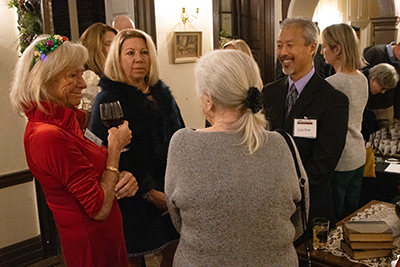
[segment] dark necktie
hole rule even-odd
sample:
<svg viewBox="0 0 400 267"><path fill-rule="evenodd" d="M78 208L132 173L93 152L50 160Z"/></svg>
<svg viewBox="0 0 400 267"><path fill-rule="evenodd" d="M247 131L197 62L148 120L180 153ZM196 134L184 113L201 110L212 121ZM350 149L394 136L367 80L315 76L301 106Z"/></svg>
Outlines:
<svg viewBox="0 0 400 267"><path fill-rule="evenodd" d="M294 83L293 83L289 90L287 97L287 111L286 115L287 117L290 112L297 99L298 93Z"/></svg>

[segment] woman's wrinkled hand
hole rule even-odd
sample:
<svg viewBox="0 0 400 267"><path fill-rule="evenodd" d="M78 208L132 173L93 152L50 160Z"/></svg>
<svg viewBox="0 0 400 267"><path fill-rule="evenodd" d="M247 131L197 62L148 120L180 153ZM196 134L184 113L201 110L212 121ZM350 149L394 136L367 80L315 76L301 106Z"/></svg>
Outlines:
<svg viewBox="0 0 400 267"><path fill-rule="evenodd" d="M113 145L117 148L115 149L121 150L131 142L132 134L130 129L129 128L129 124L127 121L123 121L125 122L117 127L113 127L108 130L109 136L108 134L108 139L109 147Z"/></svg>
<svg viewBox="0 0 400 267"><path fill-rule="evenodd" d="M138 190L138 184L136 179L131 173L126 171L122 171L119 175L119 180L115 187L115 194L118 200L119 199L126 197L131 197L135 195Z"/></svg>

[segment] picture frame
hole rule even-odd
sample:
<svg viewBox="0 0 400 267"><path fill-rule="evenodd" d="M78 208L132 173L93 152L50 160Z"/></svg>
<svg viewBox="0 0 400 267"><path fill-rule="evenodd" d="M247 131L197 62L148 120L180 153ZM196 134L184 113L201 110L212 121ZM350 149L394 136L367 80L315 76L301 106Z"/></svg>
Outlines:
<svg viewBox="0 0 400 267"><path fill-rule="evenodd" d="M173 64L191 63L195 63L202 55L202 31L175 31L173 37Z"/></svg>

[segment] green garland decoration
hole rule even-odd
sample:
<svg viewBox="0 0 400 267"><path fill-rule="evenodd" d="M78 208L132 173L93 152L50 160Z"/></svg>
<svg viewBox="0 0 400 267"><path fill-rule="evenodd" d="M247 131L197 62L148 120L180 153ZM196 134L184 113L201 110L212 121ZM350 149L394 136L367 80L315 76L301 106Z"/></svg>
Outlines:
<svg viewBox="0 0 400 267"><path fill-rule="evenodd" d="M11 0L8 4L9 8L16 8L18 16L18 25L20 50L21 54L26 49L37 36L43 33L43 25L41 13L41 0Z"/></svg>
<svg viewBox="0 0 400 267"><path fill-rule="evenodd" d="M46 59L48 54L53 51L64 42L69 40L68 39L68 38L64 36L56 35L51 35L51 36L44 40L36 44L35 48L35 52L33 54L33 59L31 69L36 64L38 60L44 60Z"/></svg>

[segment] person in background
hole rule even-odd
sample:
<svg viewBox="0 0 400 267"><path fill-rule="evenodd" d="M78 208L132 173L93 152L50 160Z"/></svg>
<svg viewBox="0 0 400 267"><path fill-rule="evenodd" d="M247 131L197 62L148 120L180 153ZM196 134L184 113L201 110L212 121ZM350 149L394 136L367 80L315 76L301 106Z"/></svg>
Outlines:
<svg viewBox="0 0 400 267"><path fill-rule="evenodd" d="M184 126L180 111L169 89L159 78L159 66L155 46L150 36L143 31L132 29L127 29L118 33L112 44L106 62L104 75L100 81L101 92L97 95L92 114L91 130L107 144L107 128L102 124L98 105L105 102L120 101L125 119L129 122L132 133L132 139L127 151L121 155L120 169L130 171L136 178L139 184L139 192L134 197L121 200L119 204L122 213L127 250L130 257L131 266L141 266L144 255L160 250L163 256L161 266L171 266L173 257L179 237L172 223L169 215L164 192L164 180L168 147L170 139L173 133Z"/></svg>
<svg viewBox="0 0 400 267"><path fill-rule="evenodd" d="M363 72L369 79L369 96L379 94L385 94L389 90L395 88L399 80L399 76L396 70L392 65L385 63L381 63L369 69L364 70ZM369 106L368 103L363 114L362 132L364 140L368 141L370 135L380 129L379 124L374 113Z"/></svg>
<svg viewBox="0 0 400 267"><path fill-rule="evenodd" d="M361 133L363 114L368 98L368 83L367 79L360 70L365 66L365 62L359 47L358 37L352 27L347 24L342 23L340 24L334 24L325 28L322 32L322 47L321 54L325 57L326 63L332 65L335 70L335 74L325 79L335 88L343 93L349 98L349 112L348 127L345 145L331 181L335 203L336 218L340 220L357 210L360 193L366 155L363 137Z"/></svg>
<svg viewBox="0 0 400 267"><path fill-rule="evenodd" d="M241 51L229 50L217 50L208 53L199 59L195 72L197 91L205 117L212 123L211 127L196 130L188 128L179 130L172 138L168 154L165 191L172 220L181 237L174 260L174 266L298 266L298 261L293 241L302 234L301 210L295 206L300 202L302 197L292 154L284 138L278 133L265 130L267 123L262 113L261 80L257 63ZM302 175L307 178L298 153L295 148ZM308 210L308 182L306 182L305 201Z"/></svg>
<svg viewBox="0 0 400 267"><path fill-rule="evenodd" d="M394 67L389 64L385 63L381 63L376 65L363 74L368 74L369 80L370 89L370 93L373 95L380 94L378 93L385 94L389 90L394 89L397 84L399 80L399 75Z"/></svg>
<svg viewBox="0 0 400 267"><path fill-rule="evenodd" d="M85 65L85 69L92 71L99 76L99 77L103 75L105 62L110 49L111 44L113 40L118 32L116 29L100 22L93 24L87 28L80 38L80 42L88 49L89 54L89 58Z"/></svg>
<svg viewBox="0 0 400 267"><path fill-rule="evenodd" d="M25 114L28 119L24 139L25 152L29 169L42 186L48 205L52 212L59 231L63 254L67 266L128 266L122 224L122 219L117 200L135 195L138 188L136 179L129 172L117 170L122 148L130 142L131 134L126 121L118 128L112 128L107 132L108 149L87 131L84 134L82 127L86 114L76 108L81 99L81 92L86 86L82 74L89 54L84 46L67 41L67 37L41 35L24 52L16 66L14 81L10 97L12 105L21 115Z"/></svg>
<svg viewBox="0 0 400 267"><path fill-rule="evenodd" d="M223 49L232 49L241 51L254 58L250 48L244 40L240 39L235 39L224 44Z"/></svg>
<svg viewBox="0 0 400 267"><path fill-rule="evenodd" d="M252 53L250 48L244 40L240 39L236 39L226 43L223 47L223 49L232 49L241 51L245 53L250 56L253 60L255 60ZM260 82L262 83L262 79ZM208 124L207 126L209 126ZM261 80L261 77L260 78Z"/></svg>
<svg viewBox="0 0 400 267"><path fill-rule="evenodd" d="M240 39L236 39L228 42L225 44L224 43L223 49L232 49L241 51L245 53L255 60L252 53L250 48L244 40ZM211 125L206 119L206 127L212 126ZM262 83L262 80L259 81ZM261 80L261 77L260 78Z"/></svg>
<svg viewBox="0 0 400 267"><path fill-rule="evenodd" d="M112 22L112 27L113 27L119 31L126 29L135 29L135 25L133 21L129 16L125 15L119 15L115 17Z"/></svg>
<svg viewBox="0 0 400 267"><path fill-rule="evenodd" d="M100 22L98 22L87 28L80 38L80 42L88 49L89 57L85 65L85 71L83 74L87 87L82 92L82 100L79 108L80 108L88 112L89 116L96 96L100 91L100 88L97 86L101 76L103 75L105 62L109 51L110 47L112 41L118 33L116 29Z"/></svg>
<svg viewBox="0 0 400 267"><path fill-rule="evenodd" d="M369 106L375 114L380 125L380 128L387 127L393 124L395 120L400 120L400 83L396 83L395 90L389 90L384 94L379 94L371 95L369 101ZM400 43L393 42L389 44L380 44L370 47L364 48L364 58L369 63L364 69L364 71L370 69L376 65L382 63L386 63L392 65L400 76Z"/></svg>
<svg viewBox="0 0 400 267"><path fill-rule="evenodd" d="M326 81L317 74L313 66L313 58L318 46L318 30L315 24L310 20L301 18L287 18L282 23L277 42L277 55L287 76L266 85L263 90L263 98L266 118L270 121L271 129L282 129L292 135L296 144L309 180L310 188L310 204L309 229L312 230L312 220L316 217L324 217L330 220L330 225L334 227L336 222L331 184L331 179L344 148L348 126L348 119L349 105L347 96L334 88Z"/></svg>

